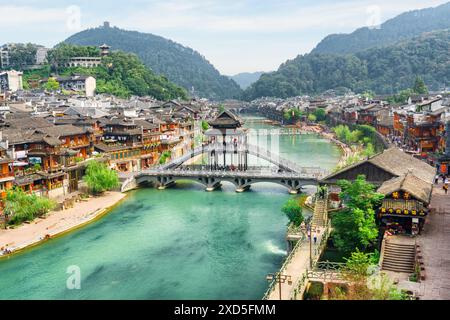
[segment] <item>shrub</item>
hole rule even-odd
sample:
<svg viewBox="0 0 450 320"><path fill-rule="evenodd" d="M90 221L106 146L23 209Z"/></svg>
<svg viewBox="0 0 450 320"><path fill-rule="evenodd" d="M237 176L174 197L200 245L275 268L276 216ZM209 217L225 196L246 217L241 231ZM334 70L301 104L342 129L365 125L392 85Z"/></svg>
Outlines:
<svg viewBox="0 0 450 320"><path fill-rule="evenodd" d="M111 190L119 186L119 180L117 172L108 168L106 164L95 161L92 161L87 165L86 174L82 179L86 182L91 193L96 194L100 194L106 191Z"/></svg>
<svg viewBox="0 0 450 320"><path fill-rule="evenodd" d="M282 212L285 213L291 223L295 225L297 227L299 227L304 220L304 218L302 212L302 208L298 200L296 199L289 199L282 209Z"/></svg>
<svg viewBox="0 0 450 320"><path fill-rule="evenodd" d="M14 225L22 223L26 221L31 221L38 217L42 216L54 209L56 205L55 202L47 198L41 197L34 194L29 194L25 193L22 189L18 188L13 188L7 192L7 196L5 200L5 205L4 212L9 218L9 223Z"/></svg>

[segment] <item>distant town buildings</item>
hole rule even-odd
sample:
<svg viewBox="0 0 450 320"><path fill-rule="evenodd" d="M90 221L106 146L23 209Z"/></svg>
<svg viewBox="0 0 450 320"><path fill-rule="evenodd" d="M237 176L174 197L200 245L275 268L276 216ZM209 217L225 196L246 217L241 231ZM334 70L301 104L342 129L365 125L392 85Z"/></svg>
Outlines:
<svg viewBox="0 0 450 320"><path fill-rule="evenodd" d="M23 89L23 82L22 78L23 74L24 73L13 70L10 71L0 72L0 94L8 92L12 92L13 93Z"/></svg>
<svg viewBox="0 0 450 320"><path fill-rule="evenodd" d="M76 57L69 59L69 60L65 65L65 67L78 67L93 68L99 66L101 63L101 58L99 57Z"/></svg>
<svg viewBox="0 0 450 320"><path fill-rule="evenodd" d="M71 91L80 91L85 93L86 97L92 97L95 95L96 85L96 79L91 76L80 76L74 75L76 76L61 77L57 77L56 80L60 85L61 89Z"/></svg>
<svg viewBox="0 0 450 320"><path fill-rule="evenodd" d="M30 45L10 43L11 44L6 44L0 47L0 69L7 69L11 67L18 67L13 65L14 64L13 59L15 51L16 50L25 48L26 46L30 46L36 50L35 56L28 64L23 66L23 68L28 69L32 69L41 66L47 62L47 56L49 49L39 45Z"/></svg>

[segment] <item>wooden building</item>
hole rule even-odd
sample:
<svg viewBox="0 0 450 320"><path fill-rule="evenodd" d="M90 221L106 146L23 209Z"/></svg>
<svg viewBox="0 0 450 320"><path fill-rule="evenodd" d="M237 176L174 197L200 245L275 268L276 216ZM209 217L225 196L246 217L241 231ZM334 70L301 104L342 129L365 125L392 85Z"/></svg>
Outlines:
<svg viewBox="0 0 450 320"><path fill-rule="evenodd" d="M406 233L419 233L428 213L428 206L430 202L436 169L424 162L414 157L403 152L397 148L391 148L381 153L363 161L343 169L321 180L321 184L336 185L339 180L346 180L353 181L360 175L364 175L367 181L378 187L378 192L385 195L382 206L379 208L378 217L382 227L387 227L392 223L399 224Z"/></svg>

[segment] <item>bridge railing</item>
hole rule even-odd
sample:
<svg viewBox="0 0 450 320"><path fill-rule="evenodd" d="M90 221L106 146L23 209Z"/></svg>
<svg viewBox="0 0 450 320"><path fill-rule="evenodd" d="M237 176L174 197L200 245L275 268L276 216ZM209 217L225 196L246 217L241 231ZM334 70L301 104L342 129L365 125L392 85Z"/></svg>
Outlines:
<svg viewBox="0 0 450 320"><path fill-rule="evenodd" d="M296 255L298 252L301 246L305 243L306 237L303 237L299 240L298 240L296 244L292 250L286 258L282 266L279 271L282 275L286 269L289 264ZM267 290L264 295L262 300L268 300L270 296L275 289L277 283L275 278L270 284Z"/></svg>
<svg viewBox="0 0 450 320"><path fill-rule="evenodd" d="M289 160L281 158L278 154L273 153L267 149L257 146L248 145L241 151L245 151L252 155L256 156L272 163L273 164L286 171L301 173L306 173L311 174L318 179L324 177L328 172L325 170L317 167L315 168L306 168L299 166L295 163ZM187 161L198 155L211 152L212 151L220 152L220 147L218 150L218 146L214 145L204 145L196 148L187 154L175 159L168 163L157 167L163 169L168 169L180 166ZM237 148L244 148L241 146Z"/></svg>

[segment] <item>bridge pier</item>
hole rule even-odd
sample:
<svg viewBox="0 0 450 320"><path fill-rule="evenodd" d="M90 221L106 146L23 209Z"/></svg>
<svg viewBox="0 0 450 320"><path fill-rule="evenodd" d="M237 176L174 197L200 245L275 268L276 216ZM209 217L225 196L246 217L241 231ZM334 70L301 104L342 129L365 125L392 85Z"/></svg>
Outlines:
<svg viewBox="0 0 450 320"><path fill-rule="evenodd" d="M234 181L237 186L236 191L238 193L242 193L249 190L250 189L252 180L250 179L240 178L236 178Z"/></svg>
<svg viewBox="0 0 450 320"><path fill-rule="evenodd" d="M289 194L296 195L302 192L301 191L302 186L300 181L299 180L289 179L284 179L280 181L280 182L288 188L289 192Z"/></svg>
<svg viewBox="0 0 450 320"><path fill-rule="evenodd" d="M164 190L168 188L169 187L173 186L175 183L175 182L172 177L158 177L157 180L157 189L160 190Z"/></svg>
<svg viewBox="0 0 450 320"><path fill-rule="evenodd" d="M207 185L206 190L208 192L212 192L216 190L221 187L221 182L217 180L213 177L206 177L198 179L201 180L203 184Z"/></svg>

